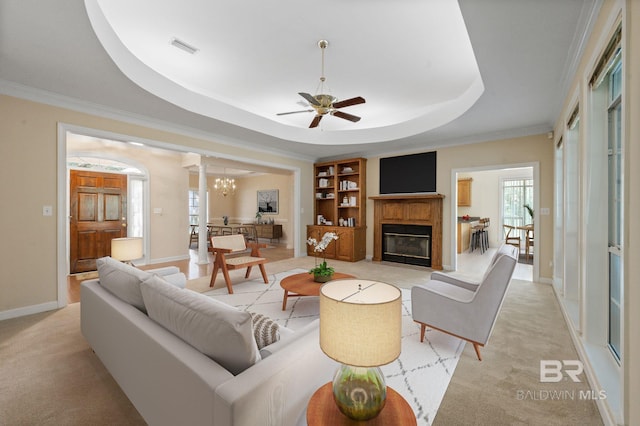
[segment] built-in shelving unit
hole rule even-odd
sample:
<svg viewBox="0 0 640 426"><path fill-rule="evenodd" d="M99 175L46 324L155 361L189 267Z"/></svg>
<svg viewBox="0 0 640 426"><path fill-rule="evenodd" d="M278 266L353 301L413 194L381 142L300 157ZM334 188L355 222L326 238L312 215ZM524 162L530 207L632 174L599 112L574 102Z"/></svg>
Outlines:
<svg viewBox="0 0 640 426"><path fill-rule="evenodd" d="M340 238L330 245L324 253L324 257L350 261L357 261L365 258L366 248L366 158L354 158L350 159L319 163L314 164L314 211L315 223L308 226L308 237L319 238L326 232L336 232ZM310 246L307 254L315 255Z"/></svg>

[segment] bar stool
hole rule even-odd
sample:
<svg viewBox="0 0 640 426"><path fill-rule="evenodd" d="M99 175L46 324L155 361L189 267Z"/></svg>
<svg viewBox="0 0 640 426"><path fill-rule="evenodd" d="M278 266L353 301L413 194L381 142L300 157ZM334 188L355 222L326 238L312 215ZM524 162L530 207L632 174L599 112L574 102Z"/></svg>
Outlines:
<svg viewBox="0 0 640 426"><path fill-rule="evenodd" d="M479 245L479 236L480 236L479 232L482 228L481 229L480 221L472 221L474 222L470 222L470 243L469 248L470 246L469 252L473 252Z"/></svg>
<svg viewBox="0 0 640 426"><path fill-rule="evenodd" d="M480 220L480 223L482 227L481 233L482 253L484 253L484 251L488 250L489 246L488 228L490 225L490 218L484 218Z"/></svg>

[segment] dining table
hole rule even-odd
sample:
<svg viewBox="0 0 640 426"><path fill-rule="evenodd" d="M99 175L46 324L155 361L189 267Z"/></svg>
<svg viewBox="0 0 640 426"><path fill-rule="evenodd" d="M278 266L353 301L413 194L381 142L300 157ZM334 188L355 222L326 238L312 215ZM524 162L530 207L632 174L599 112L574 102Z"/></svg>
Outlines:
<svg viewBox="0 0 640 426"><path fill-rule="evenodd" d="M255 239L257 234L255 228L254 224L248 224L234 223L222 224L208 223L207 225L209 232L209 236L229 235L234 234L243 234L249 239Z"/></svg>

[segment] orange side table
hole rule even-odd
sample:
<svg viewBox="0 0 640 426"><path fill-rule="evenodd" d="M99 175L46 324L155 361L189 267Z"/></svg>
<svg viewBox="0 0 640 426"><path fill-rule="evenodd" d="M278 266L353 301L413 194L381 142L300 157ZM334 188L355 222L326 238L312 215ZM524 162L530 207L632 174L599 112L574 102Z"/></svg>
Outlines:
<svg viewBox="0 0 640 426"><path fill-rule="evenodd" d="M377 426L400 425L406 426L417 425L417 421L414 413L409 405L403 397L390 387L387 387L387 396L385 405L379 415L374 418L367 421L357 421L349 418L342 414L333 399L332 383L330 382L321 387L314 393L309 402L307 408L307 422L309 426L354 426L358 425Z"/></svg>

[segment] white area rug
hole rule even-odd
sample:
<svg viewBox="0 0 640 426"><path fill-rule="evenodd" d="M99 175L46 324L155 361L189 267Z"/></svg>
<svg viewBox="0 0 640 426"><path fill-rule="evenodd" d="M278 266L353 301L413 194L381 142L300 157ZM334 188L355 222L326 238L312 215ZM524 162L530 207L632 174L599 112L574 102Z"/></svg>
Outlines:
<svg viewBox="0 0 640 426"><path fill-rule="evenodd" d="M410 290L402 289L403 321L402 352L397 360L382 367L387 384L403 396L411 406L415 414L419 425L431 425L447 388L465 344L463 340L433 330L427 331L424 343L419 342L419 326L412 320L411 311ZM203 293L226 303L251 312L261 313L275 320L281 325L295 330L300 328L317 318L319 310L319 297L289 297L286 311L282 311L283 291L279 284L280 280L286 276L308 271L301 269L296 269L269 276L270 282L266 285L260 278L233 284L234 294L228 295L226 287Z"/></svg>

